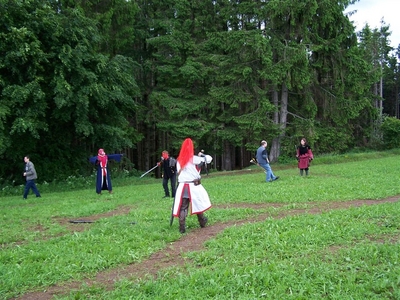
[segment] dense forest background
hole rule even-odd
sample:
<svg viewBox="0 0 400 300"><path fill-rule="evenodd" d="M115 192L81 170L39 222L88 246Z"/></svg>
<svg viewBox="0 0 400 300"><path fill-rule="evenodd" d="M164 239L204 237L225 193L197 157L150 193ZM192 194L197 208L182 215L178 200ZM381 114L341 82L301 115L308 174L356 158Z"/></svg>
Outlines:
<svg viewBox="0 0 400 300"><path fill-rule="evenodd" d="M390 48L390 29L383 20L380 28L371 28L367 25L358 33L345 12L356 1L318 0L189 0L0 0L0 155L3 162L0 166L1 184L22 183L23 157L29 154L39 173L39 181L52 181L71 175L85 175L94 171L87 158L97 154L98 148L104 148L107 153L124 153L124 159L118 168L132 174L137 170L147 170L155 165L164 149L177 157L183 138L192 137L198 150L202 149L214 158L214 168L226 171L246 167L262 139L267 139L271 162L294 158L294 145L305 135L316 154L344 152L355 148L385 149L399 146L399 49Z"/></svg>

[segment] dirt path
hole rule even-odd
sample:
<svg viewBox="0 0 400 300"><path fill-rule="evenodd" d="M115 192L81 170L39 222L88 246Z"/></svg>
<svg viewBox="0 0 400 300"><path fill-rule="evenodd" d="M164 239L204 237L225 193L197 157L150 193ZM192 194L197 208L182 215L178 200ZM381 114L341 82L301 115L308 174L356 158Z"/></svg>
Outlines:
<svg viewBox="0 0 400 300"><path fill-rule="evenodd" d="M185 262L182 254L186 252L198 251L204 249L203 245L206 241L215 237L226 228L236 225L253 222L260 222L271 216L268 212L249 219L214 224L202 229L195 229L184 235L178 240L172 243L166 248L152 255L146 261L125 266L121 268L113 269L98 273L94 279L88 279L80 281L64 283L49 287L44 292L33 292L23 295L16 299L35 300L43 300L52 299L54 295L61 295L69 293L72 290L77 290L81 288L83 284L90 286L97 284L103 286L108 290L113 290L115 282L123 278L129 278L133 280L147 276L151 276L156 277L159 270L173 266L183 266ZM400 196L396 196L380 200L356 200L341 202L305 203L311 208L305 209L295 209L285 210L274 218L282 218L293 215L306 214L317 214L332 210L363 206L376 205L386 203L391 203L399 201ZM221 208L246 207L256 209L271 207L281 207L286 204L239 204L235 205L215 206Z"/></svg>

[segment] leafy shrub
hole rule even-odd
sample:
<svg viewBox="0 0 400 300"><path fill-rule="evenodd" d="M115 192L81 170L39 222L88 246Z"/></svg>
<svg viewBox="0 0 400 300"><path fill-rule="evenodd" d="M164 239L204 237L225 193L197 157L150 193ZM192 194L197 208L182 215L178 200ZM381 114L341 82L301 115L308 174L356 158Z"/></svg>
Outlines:
<svg viewBox="0 0 400 300"><path fill-rule="evenodd" d="M395 148L400 147L400 120L393 117L386 117L381 127L381 129L383 136L383 141L385 149L391 149Z"/></svg>

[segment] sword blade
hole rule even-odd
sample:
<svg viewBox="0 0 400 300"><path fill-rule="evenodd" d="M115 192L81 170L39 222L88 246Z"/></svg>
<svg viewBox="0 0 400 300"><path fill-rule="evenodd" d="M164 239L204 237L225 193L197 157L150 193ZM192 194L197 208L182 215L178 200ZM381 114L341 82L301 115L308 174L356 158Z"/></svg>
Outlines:
<svg viewBox="0 0 400 300"><path fill-rule="evenodd" d="M154 166L154 167L147 171L139 177L141 178L143 177L152 171L159 166L157 165Z"/></svg>

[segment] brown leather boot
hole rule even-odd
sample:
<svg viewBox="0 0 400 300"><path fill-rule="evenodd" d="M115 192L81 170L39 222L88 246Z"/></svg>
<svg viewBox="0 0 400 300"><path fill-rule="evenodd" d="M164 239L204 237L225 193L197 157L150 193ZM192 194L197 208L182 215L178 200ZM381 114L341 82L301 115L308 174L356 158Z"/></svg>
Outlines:
<svg viewBox="0 0 400 300"><path fill-rule="evenodd" d="M185 233L186 229L185 226L185 222L181 222L180 220L179 225L179 231L181 234Z"/></svg>
<svg viewBox="0 0 400 300"><path fill-rule="evenodd" d="M183 234L184 232L185 234L186 228L185 223L187 214L187 210L182 210L180 211L179 220L179 232Z"/></svg>
<svg viewBox="0 0 400 300"><path fill-rule="evenodd" d="M202 212L201 214L197 214L198 220L201 228L204 228L205 227L207 222L208 222L208 218L204 216L204 215Z"/></svg>

